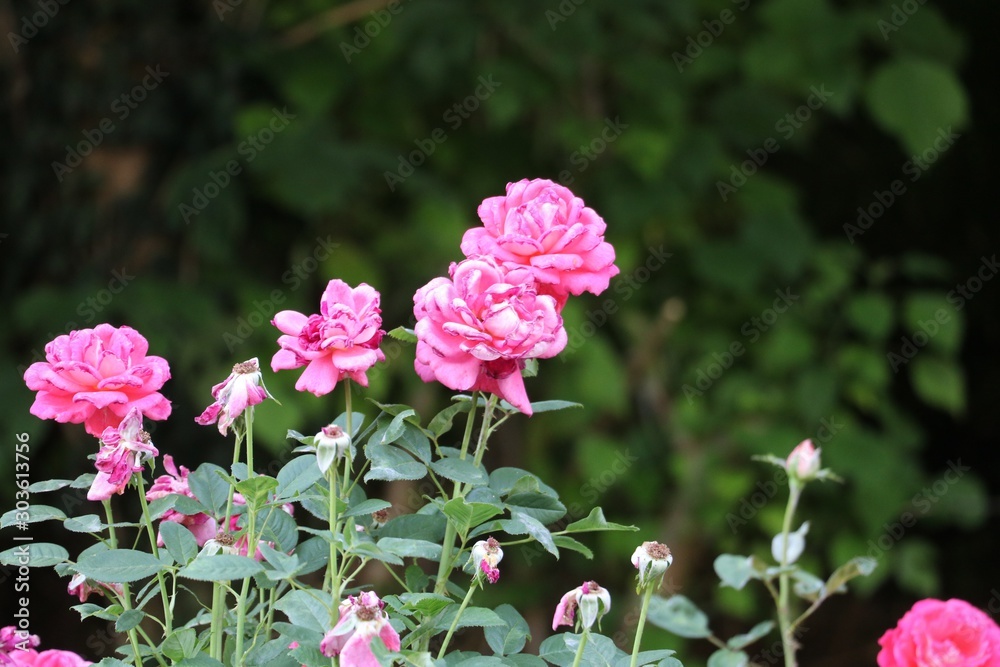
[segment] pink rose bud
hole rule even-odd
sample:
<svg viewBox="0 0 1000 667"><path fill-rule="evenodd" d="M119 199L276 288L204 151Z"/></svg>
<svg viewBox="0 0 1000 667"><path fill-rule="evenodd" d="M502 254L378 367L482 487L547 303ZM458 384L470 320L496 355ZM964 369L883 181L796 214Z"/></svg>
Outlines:
<svg viewBox="0 0 1000 667"><path fill-rule="evenodd" d="M807 481L815 479L820 470L821 463L820 456L821 449L816 448L808 438L795 447L788 457L786 464L786 468L789 474L801 481Z"/></svg>
<svg viewBox="0 0 1000 667"><path fill-rule="evenodd" d="M325 474L335 460L345 457L350 452L351 438L339 425L331 424L324 427L316 435L314 440L317 452L317 462L321 471Z"/></svg>

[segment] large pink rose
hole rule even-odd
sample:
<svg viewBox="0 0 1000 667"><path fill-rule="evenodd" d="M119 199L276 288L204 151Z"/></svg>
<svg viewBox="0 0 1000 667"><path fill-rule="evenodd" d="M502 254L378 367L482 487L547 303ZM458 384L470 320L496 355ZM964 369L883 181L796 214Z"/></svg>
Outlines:
<svg viewBox="0 0 1000 667"><path fill-rule="evenodd" d="M550 358L562 350L568 341L554 296L538 295L530 272L523 268L504 270L490 256L465 260L450 267L451 278L436 278L416 292L414 299L415 331L417 338L415 369L424 382L436 380L452 389L460 391L478 390L496 394L528 415L532 413L521 373L525 360L533 358Z"/></svg>
<svg viewBox="0 0 1000 667"><path fill-rule="evenodd" d="M953 599L946 601L927 599L918 602L902 617L896 627L886 632L878 641L882 648L877 657L878 667L922 667L946 664L950 667L1000 667L1000 627L986 614L963 600Z"/></svg>
<svg viewBox="0 0 1000 667"><path fill-rule="evenodd" d="M24 379L29 389L38 392L29 412L35 416L64 423L84 423L88 433L99 438L107 427L116 428L131 407L137 408L144 417L153 420L165 420L171 412L171 403L158 392L170 377L168 362L159 356L147 356L148 341L131 327L116 328L108 324L100 324L96 328L76 331L58 337L45 346L46 361L32 364L25 372Z"/></svg>
<svg viewBox="0 0 1000 667"><path fill-rule="evenodd" d="M610 278L618 274L613 246L604 241L605 223L601 217L568 189L545 179L524 180L507 184L507 195L488 198L479 206L478 212L484 226L467 230L460 246L465 256L490 255L504 266L521 266L529 268L540 287L540 293L555 295L561 307L569 294L578 295L585 291L598 295L608 288Z"/></svg>
<svg viewBox="0 0 1000 667"><path fill-rule="evenodd" d="M93 663L84 659L75 653L68 651L50 649L39 652L32 650L22 651L18 650L9 655L14 664L20 667L84 667Z"/></svg>
<svg viewBox="0 0 1000 667"><path fill-rule="evenodd" d="M277 313L271 322L284 334L277 339L281 348L272 358L271 366L274 371L307 366L294 387L300 391L309 391L318 397L330 393L341 379L349 377L363 386L368 386L366 373L369 368L386 357L378 347L385 332L381 328L380 293L365 283L353 289L341 280L331 280L322 296L320 314L306 315L288 310Z"/></svg>

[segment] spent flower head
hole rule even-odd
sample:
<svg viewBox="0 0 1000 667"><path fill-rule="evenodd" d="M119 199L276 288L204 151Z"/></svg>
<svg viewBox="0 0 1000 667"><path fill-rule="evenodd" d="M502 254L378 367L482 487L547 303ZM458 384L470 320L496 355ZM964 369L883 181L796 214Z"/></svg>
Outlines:
<svg viewBox="0 0 1000 667"><path fill-rule="evenodd" d="M499 580L500 572L497 566L503 557L503 552L498 543L492 536L485 540L476 542L471 551L470 561L475 567L474 579L478 580L482 576L486 577L490 584L494 584Z"/></svg>
<svg viewBox="0 0 1000 667"><path fill-rule="evenodd" d="M324 427L316 435L314 439L319 469L325 474L335 461L349 455L351 443L351 438L338 424L331 424Z"/></svg>
<svg viewBox="0 0 1000 667"><path fill-rule="evenodd" d="M225 436L229 428L244 411L262 402L271 396L263 385L258 359L254 358L234 365L231 374L222 382L213 387L212 394L214 400L195 421L202 425L217 423L220 433Z"/></svg>
<svg viewBox="0 0 1000 667"><path fill-rule="evenodd" d="M632 565L638 569L637 580L637 592L643 590L649 586L659 586L664 574L673 562L673 557L669 548L664 544L653 541L646 541L634 551L631 559Z"/></svg>
<svg viewBox="0 0 1000 667"><path fill-rule="evenodd" d="M588 630L610 610L611 604L610 593L594 581L588 581L566 593L561 599L557 607L553 618L552 629L556 630L560 625L575 626ZM580 613L579 618L575 618L578 609Z"/></svg>

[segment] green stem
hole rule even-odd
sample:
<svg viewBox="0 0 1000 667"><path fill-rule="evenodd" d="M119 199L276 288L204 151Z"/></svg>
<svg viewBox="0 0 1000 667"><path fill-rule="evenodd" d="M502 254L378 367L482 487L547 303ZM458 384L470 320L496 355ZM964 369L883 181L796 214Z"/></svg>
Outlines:
<svg viewBox="0 0 1000 667"><path fill-rule="evenodd" d="M246 453L247 461L247 478L255 477L253 455L253 422L254 410L253 406L249 406L244 412L247 443L247 449Z"/></svg>
<svg viewBox="0 0 1000 667"><path fill-rule="evenodd" d="M230 485L227 502L224 520L225 519L221 532L230 533L230 528L235 489L235 485ZM239 462L242 442L242 435L239 430L235 430L235 439L233 459L233 467Z"/></svg>
<svg viewBox="0 0 1000 667"><path fill-rule="evenodd" d="M210 653L211 657L221 662L223 654L223 625L226 611L225 602L225 593L222 584L217 581L213 583L212 618L211 622Z"/></svg>
<svg viewBox="0 0 1000 667"><path fill-rule="evenodd" d="M456 629L460 618L462 614L470 602L476 586L476 580L474 578L456 614L446 635L438 654L437 659L440 660L444 657L445 652Z"/></svg>
<svg viewBox="0 0 1000 667"><path fill-rule="evenodd" d="M571 667L579 667L580 663L581 663L587 641L589 637L589 629L584 628L580 638L580 642Z"/></svg>
<svg viewBox="0 0 1000 667"><path fill-rule="evenodd" d="M648 610L652 596L656 587L649 582L644 593L642 604L631 657L630 667L636 667Z"/></svg>
<svg viewBox="0 0 1000 667"><path fill-rule="evenodd" d="M335 622L338 613L340 581L338 569L338 551L336 541L338 517L337 512L337 480L338 474L336 465L332 465L328 470L329 492L328 508L329 518L329 529L331 533L331 538L329 547L328 578L330 585L330 593L334 602L331 613L331 620Z"/></svg>
<svg viewBox="0 0 1000 667"><path fill-rule="evenodd" d="M109 541L112 549L117 549L118 545L116 531L114 527L114 520L110 502L110 499L106 499L102 501L104 507L109 533ZM137 634L134 627L127 632L134 654L136 667L141 667L142 663ZM123 594L121 598L123 611L128 611L132 608L131 603L131 593L129 583L122 583Z"/></svg>
<svg viewBox="0 0 1000 667"><path fill-rule="evenodd" d="M243 664L243 652L247 610L247 595L249 591L250 576L243 579L243 585L237 603L237 623L235 643L235 650L233 656L234 664ZM253 408L249 407L244 413L245 419L247 446L247 457L248 477L253 476ZM248 516L248 525L245 535L247 539L247 556L253 558L257 548L257 538L255 530L256 511L248 503L246 507Z"/></svg>
<svg viewBox="0 0 1000 667"><path fill-rule="evenodd" d="M782 549L780 565L782 569L779 580L778 617L781 634L785 667L796 667L795 650L795 641L792 633L790 599L790 591L791 587L790 574L787 570L789 538L794 514L802 489L794 478L789 485L789 495L782 526Z"/></svg>
<svg viewBox="0 0 1000 667"><path fill-rule="evenodd" d="M144 522L150 542L152 554L159 559L159 552L157 544L156 532L153 527L149 512L142 473L137 475L138 487L138 493ZM164 638L172 632L172 622L173 608L172 601L168 593L164 576L162 572L156 572L157 579L162 601L165 627L164 632Z"/></svg>

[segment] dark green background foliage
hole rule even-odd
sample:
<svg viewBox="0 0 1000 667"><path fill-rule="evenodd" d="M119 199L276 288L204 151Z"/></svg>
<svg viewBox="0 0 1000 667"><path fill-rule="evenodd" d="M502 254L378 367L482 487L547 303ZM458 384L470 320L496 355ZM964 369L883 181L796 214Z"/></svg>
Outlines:
<svg viewBox="0 0 1000 667"><path fill-rule="evenodd" d="M918 596L958 596L985 608L998 581L990 535L996 531L994 390L997 284L986 281L970 300L951 290L975 276L997 249L992 217L993 61L984 51L997 15L994 6L811 0L570 1L466 3L424 0L394 4L320 1L163 3L71 0L28 40L4 45L2 288L6 311L3 339L3 438L30 432L35 478L83 473L95 445L80 427L41 422L26 413L32 400L19 375L52 336L105 321L136 327L171 364L173 416L155 427L155 443L183 464L227 460L230 444L192 421L234 362L273 355L277 333L267 322L276 307L312 312L329 278L368 282L381 290L386 328L411 324L412 292L461 257L458 244L483 197L502 194L506 182L539 176L563 181L605 218L622 273L603 296L573 298L564 313L571 346L527 382L531 398L579 400L586 409L512 421L493 444L488 463L527 467L558 487L578 517L600 503L612 520L639 524L644 538L666 541L677 557L667 583L714 612L719 635L746 629L767 602L716 588L710 562L720 552L765 554L783 507L783 489L773 499L772 472L749 456L785 452L807 436L823 440L824 460L848 481L808 489L803 516L811 519L812 565L823 571L882 542L877 573L816 617L804 640L806 664L870 664L878 635ZM629 642L634 626L629 557L637 538L626 533L595 541L596 560L509 551L494 602L514 602L535 622L539 642L559 594L593 577L613 590L616 607L604 630ZM311 433L341 410L341 393L320 399L292 390L297 373L268 374L267 384L282 403L260 409L258 437L273 457L289 449L288 427ZM448 391L417 380L410 346L386 342L392 361L373 375L369 396L414 404L426 417L447 402ZM17 1L2 5L3 33L24 31L41 5ZM418 489L383 489L403 512ZM907 512L917 520L899 539L886 537ZM942 475L957 461L971 469L950 486ZM677 647L680 641L653 631L649 647ZM912 360L901 356L903 337L923 343ZM78 648L97 657L93 637L80 630ZM936 314L943 321L929 340L918 334ZM141 102L121 100L146 79ZM0 476L11 477L12 455L0 458ZM38 625L45 641L59 640L58 631ZM860 228L858 206L874 216ZM146 68L168 73L158 84Z"/></svg>

